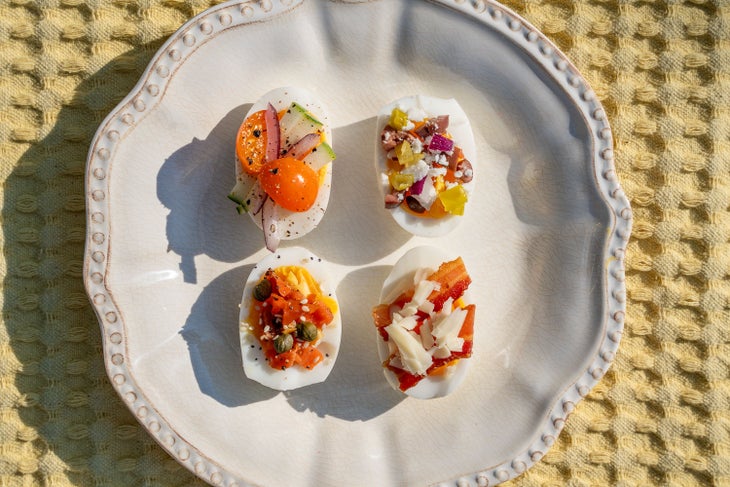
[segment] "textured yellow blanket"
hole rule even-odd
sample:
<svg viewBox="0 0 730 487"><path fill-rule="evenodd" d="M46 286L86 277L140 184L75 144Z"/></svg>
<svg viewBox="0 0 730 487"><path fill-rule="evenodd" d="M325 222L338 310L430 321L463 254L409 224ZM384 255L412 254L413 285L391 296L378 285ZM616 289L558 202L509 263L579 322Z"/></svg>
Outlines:
<svg viewBox="0 0 730 487"><path fill-rule="evenodd" d="M575 409L555 446L540 463L509 485L623 485L730 485L730 98L730 5L723 0L510 0L506 4L542 30L576 63L605 106L614 131L618 174L635 211L634 231L626 258L628 301L625 333L615 364L596 389ZM161 486L204 485L161 450L130 414L107 381L98 326L83 289L81 277L84 239L84 166L89 143L99 123L132 88L159 45L186 20L215 3L206 0L0 0L0 168L2 180L2 321L0 325L0 486Z"/></svg>

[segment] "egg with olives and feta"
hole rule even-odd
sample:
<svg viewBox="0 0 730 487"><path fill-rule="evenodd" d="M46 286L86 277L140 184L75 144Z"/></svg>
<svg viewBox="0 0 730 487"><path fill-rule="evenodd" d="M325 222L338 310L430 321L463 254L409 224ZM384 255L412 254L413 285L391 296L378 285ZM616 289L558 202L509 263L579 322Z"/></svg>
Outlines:
<svg viewBox="0 0 730 487"><path fill-rule="evenodd" d="M471 280L462 258L451 256L441 249L423 245L410 250L399 259L384 282L379 304L373 308L372 314L377 333L377 348L387 381L394 388L416 398L427 399L445 396L454 391L464 380L471 360L476 306L470 303L468 290Z"/></svg>
<svg viewBox="0 0 730 487"><path fill-rule="evenodd" d="M248 378L275 390L290 390L324 381L331 372L339 351L342 331L341 317L335 293L335 284L327 273L327 263L307 250L299 247L282 248L268 255L253 268L244 286L239 319L239 330L244 372Z"/></svg>
<svg viewBox="0 0 730 487"><path fill-rule="evenodd" d="M427 237L438 237L451 232L461 222L474 188L475 143L469 121L464 111L456 100L416 95L399 99L381 108L377 118L379 148L376 152L376 168L380 179L384 206L403 229L415 235Z"/></svg>
<svg viewBox="0 0 730 487"><path fill-rule="evenodd" d="M239 213L248 213L258 227L263 230L265 245L271 251L275 251L282 240L300 238L316 228L325 213L330 197L332 177L332 161L336 158L332 146L332 134L327 113L322 103L309 91L296 87L276 88L265 94L251 107L236 134L235 147L235 164L236 184L228 196L234 202Z"/></svg>

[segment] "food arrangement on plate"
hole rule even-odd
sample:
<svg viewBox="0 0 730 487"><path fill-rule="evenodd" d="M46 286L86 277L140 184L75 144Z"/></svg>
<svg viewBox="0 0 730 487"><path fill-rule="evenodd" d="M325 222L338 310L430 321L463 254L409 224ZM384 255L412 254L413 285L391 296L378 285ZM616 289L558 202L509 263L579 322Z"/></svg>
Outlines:
<svg viewBox="0 0 730 487"><path fill-rule="evenodd" d="M266 247L272 252L277 249L281 240L295 239L307 234L317 226L326 211L330 195L332 175L332 161L336 158L331 146L332 136L327 114L321 103L309 91L296 87L276 88L263 95L249 110L237 133L235 142L236 182L228 197L234 202L239 213L248 213L258 227L263 230Z"/></svg>
<svg viewBox="0 0 730 487"><path fill-rule="evenodd" d="M289 247L268 255L255 266L245 283L239 317L239 331L244 371L249 378L275 390L289 390L324 381L332 370L339 350L342 328L340 313L335 292L326 270L326 262L301 247Z"/></svg>
<svg viewBox="0 0 730 487"><path fill-rule="evenodd" d="M240 308L239 327L243 364L247 377L275 390L288 390L324 381L331 371L338 353L342 329L335 292L326 289L326 263L300 246L277 251L280 240L300 237L315 228L326 210L331 186L331 163L336 157L330 144L332 134L320 102L308 91L290 86L269 91L251 107L235 136L236 183L228 198L235 202L238 213L248 213L263 231L267 249L273 252L256 265L245 284ZM475 304L467 304L465 293L471 281L461 256L448 260L445 253L434 247L418 247L405 254L396 264L383 286L382 302L372 310L379 337L378 350L388 383L410 396L424 399L444 396L455 390L464 378L473 345ZM467 117L457 102L419 95L399 99L382 109L379 124L382 153L378 157L378 169L385 182L384 201L398 223L408 232L428 236L440 236L452 230L464 213L474 182L474 169L466 154L473 158L474 143ZM411 281L403 288L402 277L407 276ZM387 290L398 283L396 295Z"/></svg>

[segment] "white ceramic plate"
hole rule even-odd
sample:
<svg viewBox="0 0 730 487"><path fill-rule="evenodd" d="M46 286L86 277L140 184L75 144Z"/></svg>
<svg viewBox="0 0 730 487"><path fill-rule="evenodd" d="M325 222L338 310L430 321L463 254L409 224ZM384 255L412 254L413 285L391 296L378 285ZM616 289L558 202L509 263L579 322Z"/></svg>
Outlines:
<svg viewBox="0 0 730 487"><path fill-rule="evenodd" d="M570 412L610 366L621 335L624 314L623 251L630 229L631 211L614 173L611 133L602 108L576 69L534 27L494 2L457 0L344 2L265 0L219 4L190 21L159 50L137 86L101 125L90 150L87 171L88 234L84 278L103 332L104 356L111 381L130 410L171 455L206 481L218 485L492 485L516 476L538 461L556 438ZM314 92L329 106L337 151L329 209L320 226L304 238L283 244L306 247L331 263L343 317L342 347L334 370L325 383L285 393L269 390L244 378L237 336L237 307L246 275L265 252L260 232L249 218L239 216L225 197L233 183L232 136L248 107L273 86L299 85ZM459 250L475 280L472 289L478 307L474 360L468 378L452 396L429 401L414 400L392 390L383 377L374 344L370 312L390 267L408 248L425 243ZM476 139L478 184L468 220L448 236L430 240L406 235L383 209L373 165L376 110L395 98L416 93L457 99L470 118Z"/></svg>

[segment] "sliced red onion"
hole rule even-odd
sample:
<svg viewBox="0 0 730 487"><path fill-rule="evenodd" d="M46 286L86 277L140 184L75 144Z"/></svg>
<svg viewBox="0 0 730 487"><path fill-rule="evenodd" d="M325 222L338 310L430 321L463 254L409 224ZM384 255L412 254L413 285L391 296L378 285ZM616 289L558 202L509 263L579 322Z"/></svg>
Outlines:
<svg viewBox="0 0 730 487"><path fill-rule="evenodd" d="M416 195L420 195L423 190L425 182L428 177L429 176L426 176L417 181L412 185L411 185L409 189L411 194Z"/></svg>
<svg viewBox="0 0 730 487"><path fill-rule="evenodd" d="M300 140L293 144L289 150L288 149L287 155L295 158L300 159L309 152L320 143L321 138L319 134L315 133L310 133L301 138Z"/></svg>
<svg viewBox="0 0 730 487"><path fill-rule="evenodd" d="M452 140L438 133L434 133L429 143L428 148L429 150L434 151L448 152L452 150L454 145Z"/></svg>
<svg viewBox="0 0 730 487"><path fill-rule="evenodd" d="M251 188L246 198L246 202L248 206L249 210L253 215L257 215L261 210L265 202L268 198L267 194L261 186L260 182L257 179Z"/></svg>
<svg viewBox="0 0 730 487"><path fill-rule="evenodd" d="M262 227L264 234L265 244L267 249L272 252L275 252L278 248L280 241L278 214L278 207L272 199L267 198L263 205L262 214Z"/></svg>
<svg viewBox="0 0 730 487"><path fill-rule="evenodd" d="M269 102L265 114L265 118L267 133L267 138L266 161L269 162L279 158L280 142L280 131L278 115L275 108Z"/></svg>

